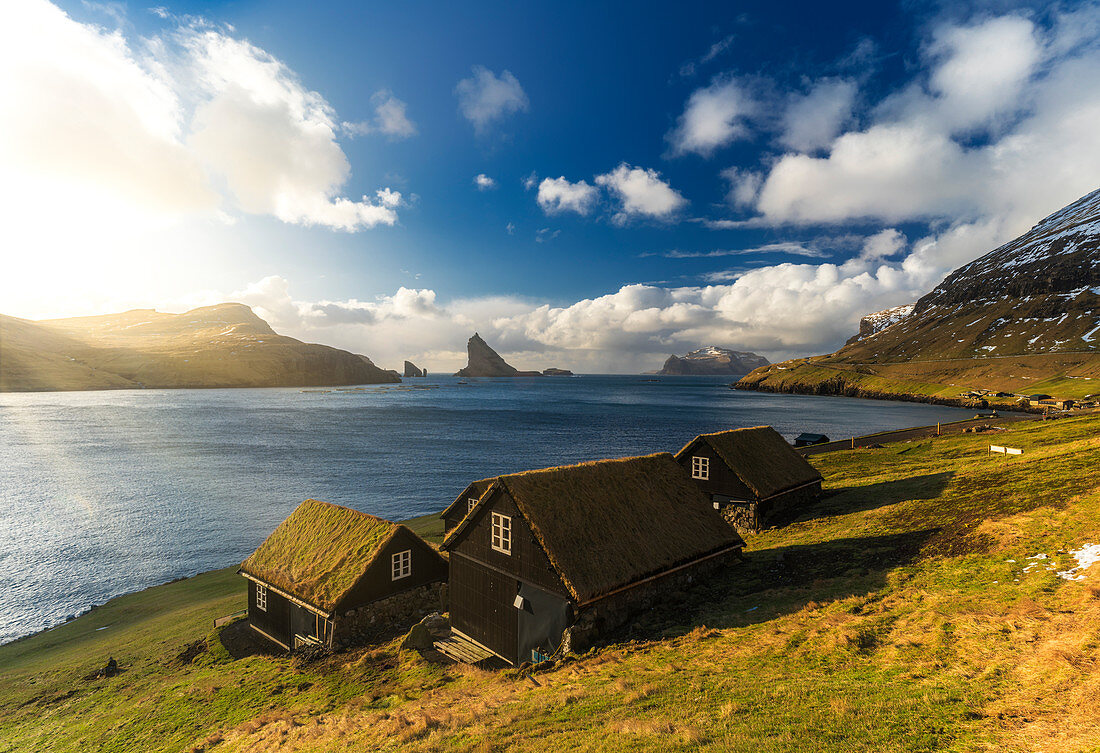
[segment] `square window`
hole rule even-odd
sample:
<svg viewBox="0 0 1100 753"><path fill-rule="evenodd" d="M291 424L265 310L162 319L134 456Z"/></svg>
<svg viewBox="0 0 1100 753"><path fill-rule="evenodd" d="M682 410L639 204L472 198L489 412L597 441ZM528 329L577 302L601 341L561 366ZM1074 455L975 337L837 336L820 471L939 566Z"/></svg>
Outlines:
<svg viewBox="0 0 1100 753"><path fill-rule="evenodd" d="M477 498L471 497L468 500L468 513L473 510L477 502Z"/></svg>
<svg viewBox="0 0 1100 753"><path fill-rule="evenodd" d="M393 554L391 560L391 580L397 580L411 575L411 550L406 550L401 552Z"/></svg>
<svg viewBox="0 0 1100 753"><path fill-rule="evenodd" d="M510 555L511 551L511 518L496 512L492 512L492 520L491 545L493 550Z"/></svg>
<svg viewBox="0 0 1100 753"><path fill-rule="evenodd" d="M709 479L709 458L705 457L692 457L692 478L696 479L707 480Z"/></svg>
<svg viewBox="0 0 1100 753"><path fill-rule="evenodd" d="M256 584L255 599L256 608L262 611L267 611L267 589L264 585Z"/></svg>

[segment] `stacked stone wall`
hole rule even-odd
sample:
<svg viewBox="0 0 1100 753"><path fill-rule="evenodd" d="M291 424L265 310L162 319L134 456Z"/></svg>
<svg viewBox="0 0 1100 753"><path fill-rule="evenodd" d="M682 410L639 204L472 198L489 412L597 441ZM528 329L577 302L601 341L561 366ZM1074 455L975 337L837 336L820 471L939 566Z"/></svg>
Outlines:
<svg viewBox="0 0 1100 753"><path fill-rule="evenodd" d="M669 597L672 593L686 590L720 570L739 562L741 558L740 550L734 550L695 565L600 600L587 607L582 607L573 625L564 632L562 650L566 653L584 651L599 640L626 624L635 616Z"/></svg>
<svg viewBox="0 0 1100 753"><path fill-rule="evenodd" d="M447 611L447 583L438 582L424 585L383 598L346 612L336 617L333 633L333 645L338 648L368 643L403 634L429 613Z"/></svg>

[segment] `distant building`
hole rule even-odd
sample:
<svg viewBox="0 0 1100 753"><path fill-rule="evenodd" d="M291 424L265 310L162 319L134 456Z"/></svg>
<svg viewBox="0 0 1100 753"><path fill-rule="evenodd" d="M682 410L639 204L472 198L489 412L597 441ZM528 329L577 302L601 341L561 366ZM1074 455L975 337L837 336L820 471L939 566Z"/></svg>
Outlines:
<svg viewBox="0 0 1100 753"><path fill-rule="evenodd" d="M831 440L825 435L816 433L801 433L794 441L794 447L801 447L827 443Z"/></svg>
<svg viewBox="0 0 1100 753"><path fill-rule="evenodd" d="M821 496L822 475L769 425L702 435L692 440L675 455L677 461L731 524L752 531L759 530L775 519L779 513L810 504Z"/></svg>
<svg viewBox="0 0 1100 753"><path fill-rule="evenodd" d="M1051 410L1067 410L1075 406L1075 401L1070 399L1065 399L1043 398L1037 399L1033 398L1029 401L1031 406L1045 408Z"/></svg>
<svg viewBox="0 0 1100 753"><path fill-rule="evenodd" d="M308 499L294 510L241 566L239 571L248 581L248 621L254 630L288 651L304 645L347 646L392 624L399 628L419 619L426 612L440 609L440 592L447 575L447 564L440 554L405 526L336 505Z"/></svg>
<svg viewBox="0 0 1100 753"><path fill-rule="evenodd" d="M744 542L713 510L708 500L681 470L669 453L600 461L501 476L490 480L474 506L444 540L443 547L450 555L449 605L453 634L515 665L555 654L559 649L577 651L673 592L739 558Z"/></svg>
<svg viewBox="0 0 1100 753"><path fill-rule="evenodd" d="M455 528L468 513L473 509L481 495L486 491L494 479L482 479L471 483L459 495L440 515L444 522L444 533L448 533Z"/></svg>

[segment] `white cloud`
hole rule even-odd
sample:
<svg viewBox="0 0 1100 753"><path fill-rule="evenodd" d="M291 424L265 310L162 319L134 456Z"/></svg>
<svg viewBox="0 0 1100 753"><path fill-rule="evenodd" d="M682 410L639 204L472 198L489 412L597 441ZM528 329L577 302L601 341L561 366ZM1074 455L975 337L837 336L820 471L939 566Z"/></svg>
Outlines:
<svg viewBox="0 0 1100 753"><path fill-rule="evenodd" d="M875 260L895 255L905 248L907 240L901 232L894 228L887 228L865 239L860 250L860 259Z"/></svg>
<svg viewBox="0 0 1100 753"><path fill-rule="evenodd" d="M827 147L851 118L857 90L855 82L845 79L826 79L816 83L806 94L797 94L790 97L783 119L783 131L779 138L781 144L797 151L808 152Z"/></svg>
<svg viewBox="0 0 1100 753"><path fill-rule="evenodd" d="M666 135L673 155L681 155L691 152L708 157L718 148L748 135L748 130L744 123L745 117L751 114L754 108L753 102L736 81L716 81L709 86L695 91L690 97L676 127Z"/></svg>
<svg viewBox="0 0 1100 753"><path fill-rule="evenodd" d="M407 117L407 104L396 97L386 89L373 94L371 100L374 105L375 115L373 121L348 122L341 123L341 131L353 136L359 136L377 132L387 135L393 140L405 139L417 134L417 126Z"/></svg>
<svg viewBox="0 0 1100 753"><path fill-rule="evenodd" d="M394 192L356 201L340 195L351 168L336 139L336 114L321 95L305 87L291 70L264 50L197 21L165 36L142 39L76 22L45 0L26 0L6 9L0 29L0 85L5 93L0 109L0 188L28 205L17 211L24 218L58 211L58 201L95 208L103 224L118 227L147 218L176 219L188 216L225 217L224 210L233 206L248 213L270 214L286 222L353 230L396 223ZM81 214L62 207L71 223Z"/></svg>
<svg viewBox="0 0 1100 753"><path fill-rule="evenodd" d="M626 163L622 163L611 172L595 176L595 184L606 188L618 198L621 208L614 218L616 222L622 223L636 217L668 220L674 217L677 212L688 204L687 200L667 183L663 181L655 170L631 166Z"/></svg>
<svg viewBox="0 0 1100 753"><path fill-rule="evenodd" d="M1016 15L988 19L973 26L944 26L936 30L927 52L939 63L931 74L930 89L941 101L940 112L950 126L963 129L984 124L997 115L1018 106L1023 88L1040 62L1042 53L1031 21Z"/></svg>
<svg viewBox="0 0 1100 753"><path fill-rule="evenodd" d="M763 182L763 176L758 172L731 167L722 171L721 175L728 182L730 187L726 197L727 201L736 208L751 207L755 202Z"/></svg>
<svg viewBox="0 0 1100 753"><path fill-rule="evenodd" d="M480 173L474 177L473 182L479 191L486 191L494 189L497 185L496 181L483 173Z"/></svg>
<svg viewBox="0 0 1100 753"><path fill-rule="evenodd" d="M583 215L587 215L595 204L597 200L597 188L582 180L572 184L562 176L554 179L549 178L543 179L538 187L537 202L546 214L553 214L571 211Z"/></svg>
<svg viewBox="0 0 1100 753"><path fill-rule="evenodd" d="M839 135L823 157L787 153L771 165L756 200L757 222L771 225L833 223L856 220L883 221L942 220L1000 226L1003 241L1046 214L1096 188L1100 167L1100 142L1095 135L1100 124L1100 52L1096 39L1083 37L1074 29L1100 25L1100 7L1075 12L1072 24L1056 16L1051 31L1041 32L1027 19L1012 15L985 19L975 24L944 23L933 29L922 53L927 70L874 108L866 127ZM973 255L987 249L974 247Z"/></svg>
<svg viewBox="0 0 1100 753"><path fill-rule="evenodd" d="M483 66L474 66L472 76L459 81L455 88L455 93L458 98L460 111L465 118L472 123L478 132L482 132L495 121L515 112L526 111L529 106L528 98L517 78L510 71L505 70L498 76Z"/></svg>

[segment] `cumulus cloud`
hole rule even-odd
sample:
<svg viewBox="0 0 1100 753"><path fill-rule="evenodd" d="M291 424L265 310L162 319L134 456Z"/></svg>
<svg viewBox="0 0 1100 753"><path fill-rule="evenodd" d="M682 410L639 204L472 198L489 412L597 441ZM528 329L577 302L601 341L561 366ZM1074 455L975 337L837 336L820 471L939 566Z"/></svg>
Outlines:
<svg viewBox="0 0 1100 753"><path fill-rule="evenodd" d="M573 183L562 176L557 178L544 178L538 186L537 202L546 214L554 214L571 211L581 215L587 215L595 204L597 200L597 189L583 180Z"/></svg>
<svg viewBox="0 0 1100 753"><path fill-rule="evenodd" d="M907 241L904 235L895 228L887 228L865 239L860 250L860 259L873 260L893 256L904 249Z"/></svg>
<svg viewBox="0 0 1100 753"><path fill-rule="evenodd" d="M795 94L790 97L783 117L782 132L778 140L784 146L802 152L811 152L828 146L852 117L857 88L856 82L845 79L826 79L818 82L806 94Z"/></svg>
<svg viewBox="0 0 1100 753"><path fill-rule="evenodd" d="M875 106L865 127L844 133L831 141L826 155L786 154L771 165L755 202L759 219L771 225L833 223L857 220L896 222L919 220L998 224L1009 237L1040 217L1095 189L1100 168L1100 140L1094 138L1100 117L1100 48L1095 37L1082 36L1072 29L1100 21L1100 9L1093 7L1075 12L1072 24L1057 16L1050 30L1041 30L1026 18L1012 15L988 18L972 23L945 23L934 28L921 52L927 71Z"/></svg>
<svg viewBox="0 0 1100 753"><path fill-rule="evenodd" d="M669 220L681 209L688 204L687 200L666 182L662 180L659 173L654 170L631 166L624 162L609 173L596 176L595 181L597 185L604 187L616 197L620 204L620 210L613 219L620 224L637 217L664 220Z"/></svg>
<svg viewBox="0 0 1100 753"><path fill-rule="evenodd" d="M286 222L351 230L396 223L399 195L387 189L356 201L339 193L350 176L350 164L335 138L339 126L332 108L320 94L305 87L293 71L266 51L202 22L186 23L171 34L144 39L77 22L44 0L27 0L7 9L0 33L0 82L6 95L0 109L0 160L6 180L23 187L11 190L28 202L43 200L34 187L43 183L53 198L98 207L100 216L113 213L116 226L132 220L134 212L156 212L165 216L218 215L231 207L254 214L270 214Z"/></svg>
<svg viewBox="0 0 1100 753"><path fill-rule="evenodd" d="M473 182L479 191L487 191L496 188L497 184L495 180L483 173L480 173L474 177Z"/></svg>
<svg viewBox="0 0 1100 753"><path fill-rule="evenodd" d="M722 171L721 175L730 186L726 198L731 205L738 208L751 207L755 202L764 178L759 172L731 167Z"/></svg>
<svg viewBox="0 0 1100 753"><path fill-rule="evenodd" d="M529 106L528 98L519 81L510 71L504 70L499 76L483 66L474 66L471 77L460 80L455 88L461 114L474 125L476 131L483 132L494 122L500 120L510 114L527 110Z"/></svg>
<svg viewBox="0 0 1100 753"><path fill-rule="evenodd" d="M671 153L676 156L693 152L707 158L717 149L749 134L744 120L754 109L753 102L738 82L731 80L717 80L707 87L699 89L692 93L675 128L665 136L671 146Z"/></svg>
<svg viewBox="0 0 1100 753"><path fill-rule="evenodd" d="M376 114L372 121L346 122L341 123L341 129L349 135L358 136L374 133L381 133L394 140L405 139L417 134L416 124L408 118L406 103L397 98L387 90L382 90L374 94L371 99Z"/></svg>

